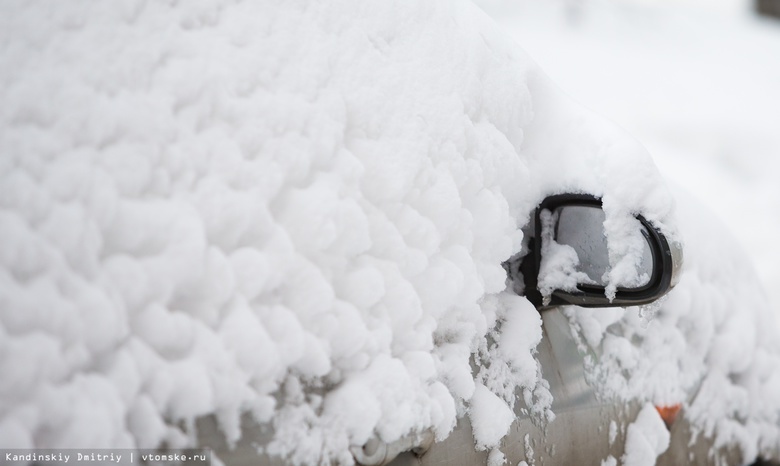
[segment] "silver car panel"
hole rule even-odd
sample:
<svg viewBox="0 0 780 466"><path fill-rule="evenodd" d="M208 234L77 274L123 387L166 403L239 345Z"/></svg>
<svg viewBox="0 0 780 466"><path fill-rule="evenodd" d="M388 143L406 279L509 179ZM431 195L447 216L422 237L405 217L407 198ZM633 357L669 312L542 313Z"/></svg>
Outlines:
<svg viewBox="0 0 780 466"><path fill-rule="evenodd" d="M516 403L516 419L500 447L512 466L524 460L529 464L544 465L599 464L610 455L619 460L623 454L626 428L636 416L640 407L638 403L625 404L620 402L600 401L595 391L586 381L582 355L579 350L566 317L557 309L543 311L543 338L538 348L538 358L554 399L552 408L557 418L545 426L538 426L522 410L522 403ZM430 445L430 438L424 434L416 434L387 445L372 445L366 453L356 459L366 459L371 464L430 466L474 465L487 464L487 452L476 450L468 416L460 419L456 428L444 441ZM228 447L214 417L210 416L199 419L196 424L199 447L210 447L225 465L255 465L272 466L288 464L283 458L267 456L261 448L270 442L273 432L270 425L258 425L247 415L242 418L242 437L233 448ZM684 411L671 428L671 446L657 461L661 465L699 464L704 465L718 464L729 465L741 464L740 452L735 449L712 450L710 440L700 434L692 443L691 427L684 419ZM616 436L610 444L609 427L614 420L617 427ZM412 447L416 452L406 451ZM377 448L384 448L379 454Z"/></svg>

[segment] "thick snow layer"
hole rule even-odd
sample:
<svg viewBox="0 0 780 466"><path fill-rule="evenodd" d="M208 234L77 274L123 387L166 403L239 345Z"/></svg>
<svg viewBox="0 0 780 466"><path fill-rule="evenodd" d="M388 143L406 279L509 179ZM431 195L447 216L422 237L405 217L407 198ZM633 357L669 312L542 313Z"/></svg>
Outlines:
<svg viewBox="0 0 780 466"><path fill-rule="evenodd" d="M119 2L6 2L0 22L0 382L0 447L154 447L165 441L174 448L192 441L192 419L214 413L230 441L238 439L241 412L273 425L275 434L268 450L297 462L352 461L348 448L375 435L388 442L414 431L432 429L439 440L447 436L459 415L470 414L479 446L494 449L509 425L516 392L534 416L552 420L550 393L532 353L541 336L541 319L527 300L507 292L502 262L522 250L522 229L532 208L549 193L585 192L603 197L612 264L635 259L622 253L621 231L637 211L668 233L673 233L671 197L646 151L620 130L564 99L530 60L475 7L463 1L319 2L150 2L127 0ZM726 369L739 364L725 350L716 361Z"/></svg>

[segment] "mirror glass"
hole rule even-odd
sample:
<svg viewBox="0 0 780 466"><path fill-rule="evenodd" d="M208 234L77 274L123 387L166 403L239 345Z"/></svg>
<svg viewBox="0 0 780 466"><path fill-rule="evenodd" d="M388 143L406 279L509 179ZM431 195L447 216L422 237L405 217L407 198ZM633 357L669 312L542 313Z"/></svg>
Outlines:
<svg viewBox="0 0 780 466"><path fill-rule="evenodd" d="M583 272L598 285L606 286L606 274L609 269L609 259L606 236L603 227L605 216L604 211L599 207L580 205L569 205L556 209L555 215L558 219L555 230L555 241L560 244L565 244L573 248L576 252L580 262L579 271ZM652 254L648 240L648 233L642 225L643 249L640 262L637 266L637 276L641 278L636 288L647 285L653 272L653 263Z"/></svg>

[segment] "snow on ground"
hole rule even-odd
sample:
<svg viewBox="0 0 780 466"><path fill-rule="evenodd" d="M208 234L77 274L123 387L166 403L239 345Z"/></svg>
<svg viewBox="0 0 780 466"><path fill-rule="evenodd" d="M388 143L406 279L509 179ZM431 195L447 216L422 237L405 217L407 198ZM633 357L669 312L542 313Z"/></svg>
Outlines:
<svg viewBox="0 0 780 466"><path fill-rule="evenodd" d="M239 415L247 411L275 428L269 450L301 463L352 460L348 448L375 436L389 442L413 431L432 429L439 440L446 437L458 416L470 415L479 448L490 448L494 463L504 458L496 446L511 420L505 415L516 401L526 403L532 415L551 420L551 399L532 352L542 336L540 316L526 299L508 292L501 262L522 250L522 229L532 208L547 195L571 190L603 196L613 262L622 260L620 231L637 211L675 238L672 197L646 151L624 132L567 100L526 55L472 4L460 1L390 2L192 2L168 4L128 0L116 4L7 2L0 20L0 396L0 447L154 447L164 441L178 447L192 440L191 420L214 412L229 440L239 438ZM690 329L697 370L718 367L701 387L712 391L733 384L720 418L702 417L728 438L748 419L748 434L770 437L758 405L732 401L769 396L776 359L752 320L729 329L745 289L722 301L709 292L725 277L718 262L699 262L694 253L686 285L650 325L622 310L578 314L579 323L591 323L591 343L616 346L611 354L631 362L632 348L619 349L637 328L674 337L678 321L702 319L713 334ZM648 393L622 392L639 398L680 397L696 375L684 373ZM625 332L610 332L604 319L625 320ZM746 366L730 351L741 344ZM649 375L636 370L628 384Z"/></svg>

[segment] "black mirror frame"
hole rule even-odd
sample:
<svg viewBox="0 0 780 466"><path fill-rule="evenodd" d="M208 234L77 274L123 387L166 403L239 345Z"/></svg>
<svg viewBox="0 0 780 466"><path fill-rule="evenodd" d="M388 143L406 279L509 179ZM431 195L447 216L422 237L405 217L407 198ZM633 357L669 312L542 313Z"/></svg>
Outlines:
<svg viewBox="0 0 780 466"><path fill-rule="evenodd" d="M651 303L664 295L672 288L674 278L681 264L674 262L682 260L681 250L674 254L665 236L641 215L634 216L645 226L653 260L653 273L648 283L641 288L629 290L618 288L614 299L610 301L605 295L603 286L580 284L577 292L568 292L560 290L553 291L547 304L544 304L543 296L538 289L538 275L541 262L541 245L540 234L542 229L541 214L543 210L553 211L564 206L588 206L602 208L602 200L598 197L586 194L561 194L548 197L534 211L533 236L528 240L529 253L523 258L520 268L524 281L525 295L538 310L564 305L575 305L583 307L620 307L641 305Z"/></svg>

